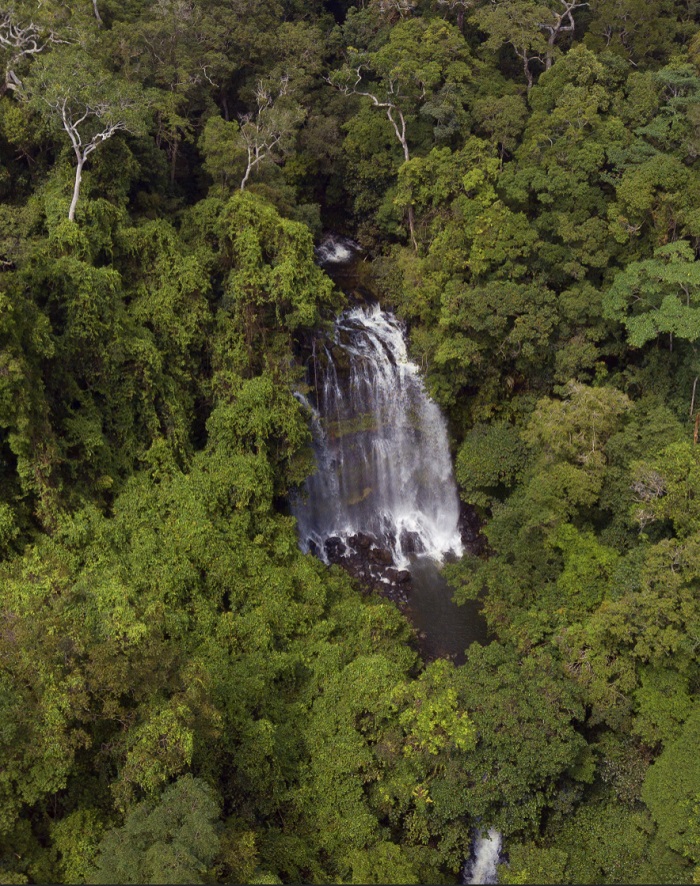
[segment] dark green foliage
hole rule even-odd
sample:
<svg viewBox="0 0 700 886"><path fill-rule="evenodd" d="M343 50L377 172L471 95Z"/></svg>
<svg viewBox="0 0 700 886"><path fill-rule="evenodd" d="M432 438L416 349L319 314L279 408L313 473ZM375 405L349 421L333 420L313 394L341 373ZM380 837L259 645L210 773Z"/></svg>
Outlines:
<svg viewBox="0 0 700 886"><path fill-rule="evenodd" d="M122 827L107 832L99 844L95 869L86 876L90 883L204 883L204 878L218 851L219 838L214 825L219 814L219 805L214 791L204 782L186 775L176 781L163 792L157 806L153 807L144 802L134 807L127 817Z"/></svg>
<svg viewBox="0 0 700 886"><path fill-rule="evenodd" d="M0 879L5 882L454 883L477 830L497 825L507 838L501 883L698 882L700 859L698 748L700 526L698 246L700 239L700 6L695 0L599 0L567 6L559 0L369 0L360 4L221 0L42 3L14 0L0 14ZM459 599L481 599L492 642L470 647L465 665L419 661L406 620L393 605L360 593L343 572L300 554L287 499L313 468L307 417L297 401L314 331L330 322L344 298L314 261L313 242L325 228L355 236L365 248L363 275L408 323L411 350L448 419L461 498L483 520L481 552L446 568ZM77 166L82 176L74 218L67 218Z"/></svg>

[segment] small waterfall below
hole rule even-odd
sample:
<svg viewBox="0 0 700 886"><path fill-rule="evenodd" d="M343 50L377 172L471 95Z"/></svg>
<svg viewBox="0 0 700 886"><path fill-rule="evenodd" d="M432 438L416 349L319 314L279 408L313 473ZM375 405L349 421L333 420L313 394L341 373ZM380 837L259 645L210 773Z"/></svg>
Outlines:
<svg viewBox="0 0 700 886"><path fill-rule="evenodd" d="M459 528L459 503L453 473L445 422L437 405L427 396L418 366L408 359L403 328L394 316L376 306L349 309L337 319L333 336L317 348L309 399L299 398L309 406L318 471L307 480L305 494L294 503L302 550L312 551L327 560L330 551L340 555L349 548L363 547L377 564L403 570L420 554L440 563L448 552L460 557L463 551Z"/></svg>
<svg viewBox="0 0 700 886"><path fill-rule="evenodd" d="M474 842L473 855L466 863L463 870L462 883L466 886L473 884L494 884L498 883L497 870L500 857L502 842L501 834L497 830L492 828L486 835L479 834Z"/></svg>

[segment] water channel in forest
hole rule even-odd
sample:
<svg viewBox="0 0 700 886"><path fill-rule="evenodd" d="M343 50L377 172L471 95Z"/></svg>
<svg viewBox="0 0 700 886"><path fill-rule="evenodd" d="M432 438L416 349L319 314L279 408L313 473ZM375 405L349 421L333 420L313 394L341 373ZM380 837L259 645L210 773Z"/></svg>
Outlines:
<svg viewBox="0 0 700 886"><path fill-rule="evenodd" d="M471 642L486 642L486 626L476 601L457 607L439 566L447 559L461 557L475 533L461 515L444 417L425 389L419 367L408 358L404 326L389 312L381 309L368 291L358 286L359 247L344 238L328 237L316 251L319 262L351 297L353 305L337 318L332 335L316 339L308 376L309 393L297 395L309 412L317 470L292 506L298 522L300 545L328 562L337 562L359 579L397 602L415 627L424 658L448 657L461 664Z"/></svg>

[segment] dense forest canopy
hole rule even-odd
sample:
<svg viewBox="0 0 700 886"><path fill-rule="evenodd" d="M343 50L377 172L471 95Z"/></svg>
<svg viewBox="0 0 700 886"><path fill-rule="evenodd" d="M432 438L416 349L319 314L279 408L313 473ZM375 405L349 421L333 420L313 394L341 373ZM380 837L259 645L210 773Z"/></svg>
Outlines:
<svg viewBox="0 0 700 886"><path fill-rule="evenodd" d="M4 0L0 14L0 877L2 883L456 883L476 830L497 826L505 837L502 883L698 883L700 876L700 446L700 263L700 2L694 0L289 0ZM408 325L411 349L449 423L460 495L483 521L484 552L447 568L458 599L482 598L491 642L470 647L465 665L419 659L410 625L392 603L361 591L345 573L300 552L287 501L313 469L307 417L297 400L310 340L340 311L345 299L314 260L314 244L328 228L355 237L371 257L374 287Z"/></svg>

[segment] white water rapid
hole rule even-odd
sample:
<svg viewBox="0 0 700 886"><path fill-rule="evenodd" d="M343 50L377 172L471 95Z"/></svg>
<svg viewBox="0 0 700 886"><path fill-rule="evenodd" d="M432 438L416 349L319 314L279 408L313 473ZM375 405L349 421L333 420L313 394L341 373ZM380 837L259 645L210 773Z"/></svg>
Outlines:
<svg viewBox="0 0 700 886"><path fill-rule="evenodd" d="M500 832L492 828L487 835L479 834L474 842L473 856L464 866L462 882L465 886L471 886L471 884L494 884L498 883L497 868L499 861L502 841Z"/></svg>
<svg viewBox="0 0 700 886"><path fill-rule="evenodd" d="M324 543L331 538L346 540L364 534L365 544L391 553L394 565L401 569L409 565L409 555L426 555L439 562L450 551L459 557L463 550L458 524L459 506L444 420L437 405L426 394L418 366L408 359L402 326L393 315L375 306L348 310L337 319L333 338L318 347L311 379L310 407L317 471L306 482L305 495L294 502L301 547L325 558Z"/></svg>
<svg viewBox="0 0 700 886"><path fill-rule="evenodd" d="M360 246L353 240L334 234L328 234L321 242L315 250L317 260L319 264L323 266L330 265L340 265L348 263L358 254L362 251Z"/></svg>

